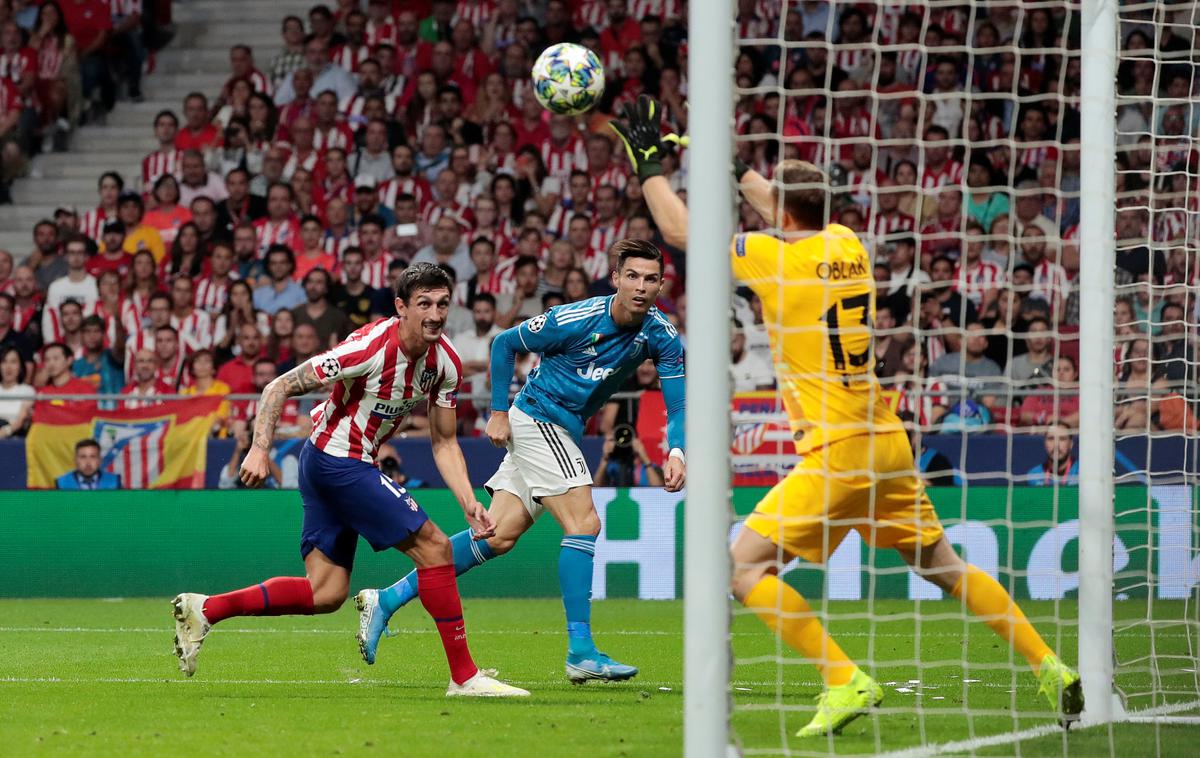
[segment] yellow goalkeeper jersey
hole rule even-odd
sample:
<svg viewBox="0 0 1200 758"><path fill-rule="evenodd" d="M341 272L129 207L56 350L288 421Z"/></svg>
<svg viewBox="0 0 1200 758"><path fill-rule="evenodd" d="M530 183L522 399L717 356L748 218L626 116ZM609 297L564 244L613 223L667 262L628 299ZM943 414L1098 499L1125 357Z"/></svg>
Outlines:
<svg viewBox="0 0 1200 758"><path fill-rule="evenodd" d="M873 368L874 361L871 332L874 319L875 286L869 255L850 228L832 223L819 233L790 242L766 234L752 233L735 236L731 249L733 273L760 297L782 397L796 441L797 454L803 454L841 439L872 433L903 430L900 420L885 402Z"/></svg>

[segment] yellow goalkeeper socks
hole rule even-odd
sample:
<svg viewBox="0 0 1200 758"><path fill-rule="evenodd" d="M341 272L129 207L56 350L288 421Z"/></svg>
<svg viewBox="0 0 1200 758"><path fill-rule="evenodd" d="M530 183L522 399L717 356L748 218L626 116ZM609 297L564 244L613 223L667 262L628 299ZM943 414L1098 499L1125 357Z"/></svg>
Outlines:
<svg viewBox="0 0 1200 758"><path fill-rule="evenodd" d="M981 617L994 632L1011 645L1025 658L1036 673L1044 657L1052 652L1020 609L1001 585L986 573L973 565L968 565L968 569L950 593L965 603L972 613Z"/></svg>
<svg viewBox="0 0 1200 758"><path fill-rule="evenodd" d="M850 681L856 666L826 632L807 602L796 590L772 575L767 575L751 589L742 603L751 610L787 644L802 654L816 665L826 685L830 687L841 686Z"/></svg>

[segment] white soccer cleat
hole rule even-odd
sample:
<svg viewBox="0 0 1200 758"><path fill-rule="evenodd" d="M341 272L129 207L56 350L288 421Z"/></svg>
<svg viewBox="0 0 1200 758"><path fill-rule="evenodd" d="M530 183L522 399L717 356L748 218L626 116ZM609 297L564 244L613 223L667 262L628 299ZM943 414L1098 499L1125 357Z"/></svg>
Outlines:
<svg viewBox="0 0 1200 758"><path fill-rule="evenodd" d="M497 673L495 669L480 669L476 674L461 685L457 684L451 680L446 693L447 697L526 697L531 694L526 690L506 684L494 678Z"/></svg>
<svg viewBox="0 0 1200 758"><path fill-rule="evenodd" d="M176 596L172 602L174 619L176 620L175 653L179 659L180 670L190 677L195 673L197 656L203 642L211 627L203 612L203 608L208 596L195 593L183 593Z"/></svg>

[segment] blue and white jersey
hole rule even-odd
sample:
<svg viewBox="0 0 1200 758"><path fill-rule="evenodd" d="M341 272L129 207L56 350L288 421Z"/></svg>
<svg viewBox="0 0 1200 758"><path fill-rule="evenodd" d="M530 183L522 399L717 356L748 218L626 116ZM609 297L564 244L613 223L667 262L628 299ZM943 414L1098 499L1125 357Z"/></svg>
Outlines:
<svg viewBox="0 0 1200 758"><path fill-rule="evenodd" d="M515 399L514 404L531 417L563 427L579 442L586 421L602 407L646 358L655 361L668 413L667 437L670 448L684 448L684 351L677 331L662 312L652 306L639 326L619 327L610 315L614 296L606 296L555 307L496 336L492 348L492 409L505 412L510 406L508 395L516 353L541 353L541 361Z"/></svg>

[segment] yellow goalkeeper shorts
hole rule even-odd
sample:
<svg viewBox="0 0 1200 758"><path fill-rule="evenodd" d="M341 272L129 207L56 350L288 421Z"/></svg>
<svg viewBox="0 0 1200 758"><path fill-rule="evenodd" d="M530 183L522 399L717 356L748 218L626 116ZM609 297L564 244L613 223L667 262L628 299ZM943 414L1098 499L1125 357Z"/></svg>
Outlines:
<svg viewBox="0 0 1200 758"><path fill-rule="evenodd" d="M865 435L840 440L806 454L800 463L760 501L744 525L782 547L786 552L820 564L836 549L849 529L856 529L866 542L880 548L914 549L932 545L944 535L942 527L915 469L912 449L903 431L875 436Z"/></svg>

